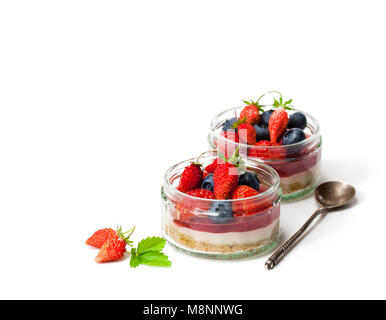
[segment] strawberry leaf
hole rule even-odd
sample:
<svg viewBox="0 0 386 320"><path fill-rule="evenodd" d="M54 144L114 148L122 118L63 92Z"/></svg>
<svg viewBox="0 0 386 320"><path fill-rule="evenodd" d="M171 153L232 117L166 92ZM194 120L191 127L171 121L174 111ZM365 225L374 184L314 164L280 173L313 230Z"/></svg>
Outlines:
<svg viewBox="0 0 386 320"><path fill-rule="evenodd" d="M138 245L137 253L140 254L150 251L161 251L164 247L166 243L166 241L164 238L156 237L148 237L150 238L143 239Z"/></svg>
<svg viewBox="0 0 386 320"><path fill-rule="evenodd" d="M168 256L160 252L152 251L148 251L150 252L143 253L138 256L139 263L142 264L153 266L162 266L167 267L171 266L171 262L168 260Z"/></svg>
<svg viewBox="0 0 386 320"><path fill-rule="evenodd" d="M139 266L140 262L137 255L135 248L132 248L131 253L130 267L135 268Z"/></svg>

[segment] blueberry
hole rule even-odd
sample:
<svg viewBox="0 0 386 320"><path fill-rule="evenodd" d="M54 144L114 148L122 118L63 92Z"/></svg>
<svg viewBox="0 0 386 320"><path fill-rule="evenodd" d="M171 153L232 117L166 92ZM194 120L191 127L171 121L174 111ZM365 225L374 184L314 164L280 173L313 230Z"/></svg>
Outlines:
<svg viewBox="0 0 386 320"><path fill-rule="evenodd" d="M222 130L225 132L229 130L230 128L231 130L233 125L237 120L237 118L235 117L233 118L228 120L227 119L223 125Z"/></svg>
<svg viewBox="0 0 386 320"><path fill-rule="evenodd" d="M294 128L305 129L307 125L307 120L305 116L305 115L300 112L295 112L294 114L290 115L288 124L288 128Z"/></svg>
<svg viewBox="0 0 386 320"><path fill-rule="evenodd" d="M248 171L239 176L239 185L246 185L251 187L257 191L259 191L260 183L257 176L255 172Z"/></svg>
<svg viewBox="0 0 386 320"><path fill-rule="evenodd" d="M213 173L209 173L204 179L201 186L202 189L205 189L213 192L214 188L213 175Z"/></svg>
<svg viewBox="0 0 386 320"><path fill-rule="evenodd" d="M210 210L212 213L209 217L212 221L213 223L218 224L222 224L230 222L233 218L234 212L233 214L232 203L228 201L216 201L211 204Z"/></svg>
<svg viewBox="0 0 386 320"><path fill-rule="evenodd" d="M254 125L254 127L256 131L257 141L266 140L270 141L270 136L268 128L263 125L259 124L258 125Z"/></svg>
<svg viewBox="0 0 386 320"><path fill-rule="evenodd" d="M303 130L297 128L293 128L288 130L287 131L284 135L282 143L284 144L282 145L288 145L296 143L301 141L305 139L306 137L304 132L303 131Z"/></svg>
<svg viewBox="0 0 386 320"><path fill-rule="evenodd" d="M261 119L259 124L261 124L267 127L268 127L269 121L269 120L271 116L274 111L274 110L271 109L271 110L266 111L262 113Z"/></svg>

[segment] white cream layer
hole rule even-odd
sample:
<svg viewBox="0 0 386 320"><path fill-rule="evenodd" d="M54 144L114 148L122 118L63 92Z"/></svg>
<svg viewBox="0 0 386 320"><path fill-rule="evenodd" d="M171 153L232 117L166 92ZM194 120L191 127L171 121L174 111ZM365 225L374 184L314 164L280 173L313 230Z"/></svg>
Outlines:
<svg viewBox="0 0 386 320"><path fill-rule="evenodd" d="M175 228L176 226L180 232L189 237L197 241L201 241L211 243L217 245L247 244L271 239L274 229L279 230L279 217L274 222L265 227L254 230L242 232L237 232L215 233L199 231L179 226L173 223Z"/></svg>

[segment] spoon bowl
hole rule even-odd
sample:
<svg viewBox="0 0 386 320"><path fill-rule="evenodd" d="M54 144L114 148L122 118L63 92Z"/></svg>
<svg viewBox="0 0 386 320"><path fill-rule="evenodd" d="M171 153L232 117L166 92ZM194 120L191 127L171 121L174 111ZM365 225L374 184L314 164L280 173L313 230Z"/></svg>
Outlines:
<svg viewBox="0 0 386 320"><path fill-rule="evenodd" d="M355 195L355 188L347 183L336 181L331 181L320 184L315 191L314 195L316 200L322 207L326 209L330 209L339 207L343 206L353 199Z"/></svg>

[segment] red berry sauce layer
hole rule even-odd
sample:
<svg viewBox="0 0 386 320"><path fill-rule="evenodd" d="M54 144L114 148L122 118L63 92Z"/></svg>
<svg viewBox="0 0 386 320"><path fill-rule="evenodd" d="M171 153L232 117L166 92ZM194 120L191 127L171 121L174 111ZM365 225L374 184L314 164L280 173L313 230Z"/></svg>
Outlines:
<svg viewBox="0 0 386 320"><path fill-rule="evenodd" d="M280 177L287 177L303 172L316 165L320 161L321 157L321 153L320 149L317 149L306 155L301 155L297 158L295 158L281 164L265 162L269 165L275 169L278 173Z"/></svg>
<svg viewBox="0 0 386 320"><path fill-rule="evenodd" d="M198 231L205 232L216 233L239 232L245 232L260 229L272 224L275 220L279 218L280 214L280 205L276 205L258 213L254 215L239 217L233 217L228 223L218 224L213 223L208 217L196 217L189 220L179 220L175 219L174 222L176 225Z"/></svg>

